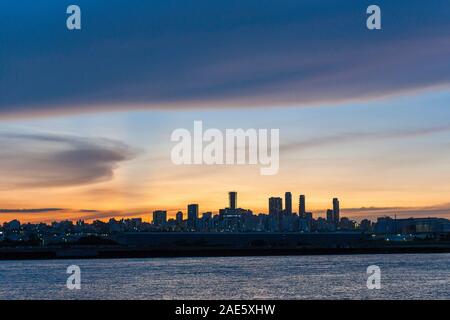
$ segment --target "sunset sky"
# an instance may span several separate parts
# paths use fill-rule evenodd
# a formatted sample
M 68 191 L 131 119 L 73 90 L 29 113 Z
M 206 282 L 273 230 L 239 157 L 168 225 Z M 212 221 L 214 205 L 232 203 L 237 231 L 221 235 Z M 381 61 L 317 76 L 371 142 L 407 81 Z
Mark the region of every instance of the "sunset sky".
M 103 219 L 140 216 L 149 221 L 152 210 L 167 209 L 171 215 L 179 210 L 186 211 L 187 203 L 200 203 L 200 211 L 217 211 L 227 205 L 227 191 L 238 191 L 238 206 L 266 213 L 268 198 L 292 191 L 296 210 L 299 193 L 307 196 L 307 209 L 319 214 L 331 206 L 332 197 L 338 197 L 346 215 L 358 218 L 388 215 L 450 217 L 450 4 L 449 0 L 413 1 L 376 1 L 382 11 L 382 31 L 369 31 L 366 27 L 366 9 L 373 1 L 303 0 L 216 0 L 176 0 L 128 1 L 125 11 L 120 1 L 76 1 L 82 12 L 82 31 L 67 31 L 65 23 L 67 2 L 58 1 L 5 0 L 0 6 L 0 221 L 17 219 L 34 222 L 67 219 Z M 280 170 L 276 176 L 261 176 L 258 165 L 233 166 L 221 165 L 175 166 L 170 159 L 172 131 L 178 128 L 193 129 L 194 120 L 202 120 L 205 128 L 280 129 Z

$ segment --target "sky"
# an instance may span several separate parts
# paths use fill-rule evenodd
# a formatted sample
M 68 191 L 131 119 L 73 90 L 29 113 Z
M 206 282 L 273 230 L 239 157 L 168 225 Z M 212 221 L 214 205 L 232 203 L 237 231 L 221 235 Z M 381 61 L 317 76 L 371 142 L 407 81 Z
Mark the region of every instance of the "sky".
M 382 30 L 366 29 L 366 9 L 372 1 L 304 0 L 186 1 L 178 0 L 126 1 L 75 1 L 82 11 L 82 30 L 70 31 L 66 29 L 66 8 L 73 2 L 55 1 L 5 0 L 0 5 L 0 222 L 15 218 L 32 222 L 68 219 L 103 219 L 140 216 L 149 221 L 153 210 L 166 209 L 172 215 L 179 210 L 186 211 L 187 203 L 199 203 L 201 212 L 227 207 L 227 191 L 238 191 L 238 206 L 267 213 L 267 198 L 292 191 L 296 208 L 299 194 L 306 194 L 308 209 L 318 215 L 331 206 L 332 197 L 339 197 L 344 214 L 356 219 L 386 215 L 450 217 L 450 4 L 447 0 L 413 1 L 377 1 L 382 13 Z M 192 129 L 195 120 L 201 120 L 205 128 L 280 129 L 280 170 L 276 176 L 261 176 L 258 165 L 197 165 L 176 166 L 170 159 L 172 131 L 179 128 Z

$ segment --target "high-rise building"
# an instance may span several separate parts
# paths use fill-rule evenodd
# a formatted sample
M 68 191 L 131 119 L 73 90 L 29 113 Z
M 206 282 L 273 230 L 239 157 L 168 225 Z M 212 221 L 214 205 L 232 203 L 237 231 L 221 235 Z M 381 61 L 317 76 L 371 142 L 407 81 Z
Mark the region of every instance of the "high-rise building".
M 183 212 L 179 211 L 176 214 L 176 221 L 178 225 L 181 225 L 183 222 Z
M 305 195 L 300 195 L 299 200 L 299 216 L 303 218 L 305 218 L 306 212 L 306 208 Z
M 278 197 L 273 197 L 269 198 L 269 215 L 273 215 L 278 216 L 281 214 L 283 206 L 282 203 L 282 198 Z
M 164 225 L 167 221 L 167 212 L 163 210 L 157 210 L 153 212 L 153 223 L 155 226 L 159 226 Z
M 199 209 L 199 208 L 198 204 L 189 204 L 187 208 L 188 212 L 188 219 L 187 217 L 188 226 L 192 228 L 193 226 L 194 228 L 198 219 Z
M 340 213 L 339 202 L 338 198 L 333 198 L 333 208 L 334 218 L 333 216 L 334 222 L 337 226 L 338 225 L 340 220 Z
M 327 223 L 332 224 L 334 224 L 334 211 L 332 209 L 328 209 L 326 212 L 326 217 Z
M 229 208 L 233 210 L 235 210 L 237 207 L 237 192 L 231 191 L 233 192 L 229 192 Z
M 285 214 L 288 215 L 292 215 L 292 196 L 291 192 L 286 192 L 285 195 Z

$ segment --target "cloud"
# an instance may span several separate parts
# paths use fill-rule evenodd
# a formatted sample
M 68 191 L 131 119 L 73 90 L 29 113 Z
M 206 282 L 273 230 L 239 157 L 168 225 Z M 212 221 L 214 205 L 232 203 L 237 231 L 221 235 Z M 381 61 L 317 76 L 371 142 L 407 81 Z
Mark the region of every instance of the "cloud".
M 450 203 L 441 204 L 428 206 L 400 207 L 402 206 L 392 207 L 387 206 L 381 207 L 375 207 L 341 208 L 341 217 L 348 217 L 359 221 L 363 219 L 367 219 L 375 221 L 380 217 L 388 216 L 392 218 L 395 216 L 400 219 L 406 218 L 433 217 L 450 218 Z M 326 215 L 326 210 L 319 210 L 314 212 L 314 216 L 318 214 L 324 218 Z
M 138 152 L 122 142 L 101 138 L 86 138 L 74 136 L 42 133 L 24 133 L 0 131 L 0 174 L 1 178 L 0 189 L 47 187 L 63 187 L 90 184 L 108 180 L 112 178 L 115 170 L 122 162 L 132 159 Z
M 76 217 L 77 221 L 79 219 L 87 221 L 96 220 L 107 220 L 111 218 L 117 218 L 115 219 L 125 218 L 144 217 L 144 215 L 149 214 L 148 211 L 134 211 L 130 212 L 112 211 L 108 211 L 102 212 L 98 211 L 93 213 L 81 215 Z
M 20 1 L 20 5 L 11 0 L 0 2 L 0 11 L 10 19 L 1 19 L 1 41 L 4 48 L 0 53 L 0 118 L 35 115 L 154 108 L 232 107 L 318 104 L 377 98 L 386 95 L 450 84 L 450 21 L 447 13 L 450 9 L 448 0 L 421 1 L 401 0 L 393 1 L 381 0 L 376 3 L 382 8 L 382 31 L 368 31 L 365 26 L 366 8 L 373 2 L 366 0 L 283 1 L 269 0 L 208 0 L 186 1 L 178 0 L 128 1 L 126 11 L 119 2 L 78 0 L 83 13 L 82 31 L 69 32 L 65 29 L 64 20 L 65 6 L 56 2 L 39 3 L 29 0 Z
M 318 147 L 358 141 L 390 139 L 412 138 L 422 136 L 426 136 L 450 131 L 450 125 L 445 126 L 439 126 L 427 128 L 419 128 L 387 131 L 377 132 L 346 132 L 325 136 L 321 136 L 301 141 L 286 143 L 280 146 L 281 151 L 286 152 L 297 150 L 303 150 Z
M 17 219 L 23 223 L 51 223 L 57 221 L 72 220 L 70 221 L 82 220 L 86 221 L 101 220 L 106 221 L 112 218 L 120 219 L 121 218 L 125 218 L 144 217 L 149 214 L 149 210 L 133 210 L 125 212 L 123 211 L 103 211 L 87 209 L 77 210 L 78 209 L 58 208 L 32 208 L 28 209 L 0 209 L 0 221 L 6 222 L 15 219 Z
M 61 211 L 65 209 L 59 208 L 33 208 L 31 209 L 0 209 L 0 213 L 17 213 L 21 214 L 28 213 L 43 213 L 57 211 Z
M 350 208 L 345 208 L 341 210 L 343 215 L 348 215 L 353 218 L 361 219 L 368 218 L 374 220 L 378 217 L 389 216 L 394 217 L 395 214 L 399 218 L 422 217 L 450 217 L 450 203 L 445 204 L 435 205 L 434 206 L 404 207 L 372 207 Z

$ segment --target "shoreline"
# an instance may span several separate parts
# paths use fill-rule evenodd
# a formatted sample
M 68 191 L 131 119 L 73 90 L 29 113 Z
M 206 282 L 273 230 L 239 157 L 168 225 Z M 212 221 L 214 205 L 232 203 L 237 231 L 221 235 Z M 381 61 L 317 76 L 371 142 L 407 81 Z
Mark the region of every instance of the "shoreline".
M 278 248 L 261 248 L 211 247 L 167 247 L 163 248 L 110 246 L 69 247 L 9 248 L 0 248 L 0 261 L 11 260 L 51 260 L 74 259 L 120 259 L 143 258 L 165 258 L 198 257 L 238 257 L 261 256 L 285 256 L 332 255 L 378 254 L 415 254 L 450 253 L 450 244 L 438 245 L 398 245 L 371 247 L 338 248 L 312 247 L 290 248 L 276 247 Z

